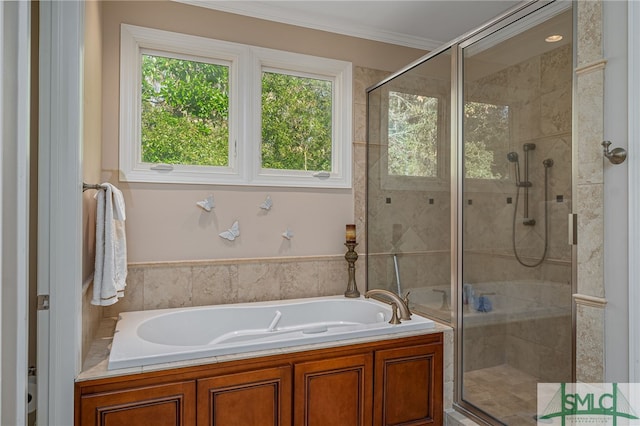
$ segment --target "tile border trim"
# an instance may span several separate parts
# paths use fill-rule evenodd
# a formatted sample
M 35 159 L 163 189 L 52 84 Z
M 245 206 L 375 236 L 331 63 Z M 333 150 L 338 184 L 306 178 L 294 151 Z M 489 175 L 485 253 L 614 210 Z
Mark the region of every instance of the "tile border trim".
M 572 295 L 573 298 L 577 305 L 579 305 L 597 308 L 603 309 L 606 307 L 607 301 L 605 298 L 591 296 L 577 293 Z

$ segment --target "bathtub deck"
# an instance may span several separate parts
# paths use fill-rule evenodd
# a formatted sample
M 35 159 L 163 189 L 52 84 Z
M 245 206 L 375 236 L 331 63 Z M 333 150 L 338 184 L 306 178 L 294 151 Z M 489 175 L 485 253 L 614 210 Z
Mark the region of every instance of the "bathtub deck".
M 298 352 L 317 349 L 343 346 L 389 339 L 444 332 L 450 332 L 451 328 L 436 322 L 434 327 L 424 330 L 412 331 L 374 336 L 349 339 L 313 344 L 295 346 L 281 349 L 271 349 L 239 354 L 218 356 L 181 361 L 171 362 L 140 367 L 134 367 L 111 370 L 107 370 L 110 350 L 116 324 L 116 318 L 104 318 L 84 360 L 82 371 L 75 380 L 81 381 L 132 374 L 198 365 L 202 365 L 272 355 Z

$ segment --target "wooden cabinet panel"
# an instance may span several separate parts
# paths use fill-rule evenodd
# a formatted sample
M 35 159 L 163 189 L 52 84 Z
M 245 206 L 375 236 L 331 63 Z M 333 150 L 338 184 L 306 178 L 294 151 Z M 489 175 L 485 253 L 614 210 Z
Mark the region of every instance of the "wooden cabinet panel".
M 443 405 L 442 396 L 443 374 L 442 345 L 421 345 L 410 347 L 376 351 L 375 360 L 375 371 L 376 383 L 374 401 L 374 426 L 385 426 L 402 425 L 406 426 L 433 425 L 441 425 L 443 420 Z
M 291 366 L 283 366 L 215 377 L 198 380 L 198 426 L 291 426 Z
M 195 425 L 195 382 L 189 381 L 162 385 L 142 387 L 128 390 L 115 391 L 82 396 L 80 401 L 81 421 L 81 426 L 190 426 Z
M 294 372 L 294 420 L 296 426 L 362 426 L 371 424 L 371 416 L 373 392 L 372 367 L 372 356 L 369 352 L 365 354 L 299 363 L 295 363 Z
M 370 426 L 401 426 L 441 425 L 443 421 L 443 376 L 442 333 L 375 342 L 218 363 L 76 382 L 75 424 L 83 426 Z

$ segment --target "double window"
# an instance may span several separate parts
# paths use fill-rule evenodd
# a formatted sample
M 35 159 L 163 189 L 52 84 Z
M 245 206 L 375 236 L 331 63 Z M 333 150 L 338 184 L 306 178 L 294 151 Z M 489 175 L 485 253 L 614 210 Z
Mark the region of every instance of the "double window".
M 232 43 L 123 24 L 121 29 L 120 164 L 123 179 L 127 181 L 146 182 L 325 187 L 351 187 L 351 63 Z

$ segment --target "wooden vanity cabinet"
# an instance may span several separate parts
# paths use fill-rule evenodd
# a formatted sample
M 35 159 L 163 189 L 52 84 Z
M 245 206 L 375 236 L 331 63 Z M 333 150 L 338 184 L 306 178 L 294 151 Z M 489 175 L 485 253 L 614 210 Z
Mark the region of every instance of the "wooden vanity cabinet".
M 76 382 L 76 426 L 290 426 L 414 426 L 443 424 L 443 333 L 435 333 L 426 335 L 235 361 Z
M 254 426 L 291 426 L 291 369 L 288 365 L 281 367 L 249 371 L 197 380 L 197 399 L 198 415 L 197 422 L 198 426 L 227 426 L 231 425 Z
M 347 357 L 341 357 L 298 363 L 294 365 L 295 376 L 294 405 L 294 425 L 299 426 L 367 426 L 371 424 L 373 385 L 373 358 L 371 352 Z
M 189 381 L 159 385 L 143 386 L 130 389 L 100 392 L 82 396 L 80 400 L 80 424 L 96 426 L 122 426 L 126 425 L 147 426 L 191 426 L 195 424 L 196 414 L 196 390 L 194 381 Z
M 375 369 L 374 376 L 376 381 L 374 402 L 374 425 L 380 426 L 410 425 L 415 426 L 443 424 L 443 354 L 441 345 L 420 345 L 416 346 L 379 350 L 375 354 Z

